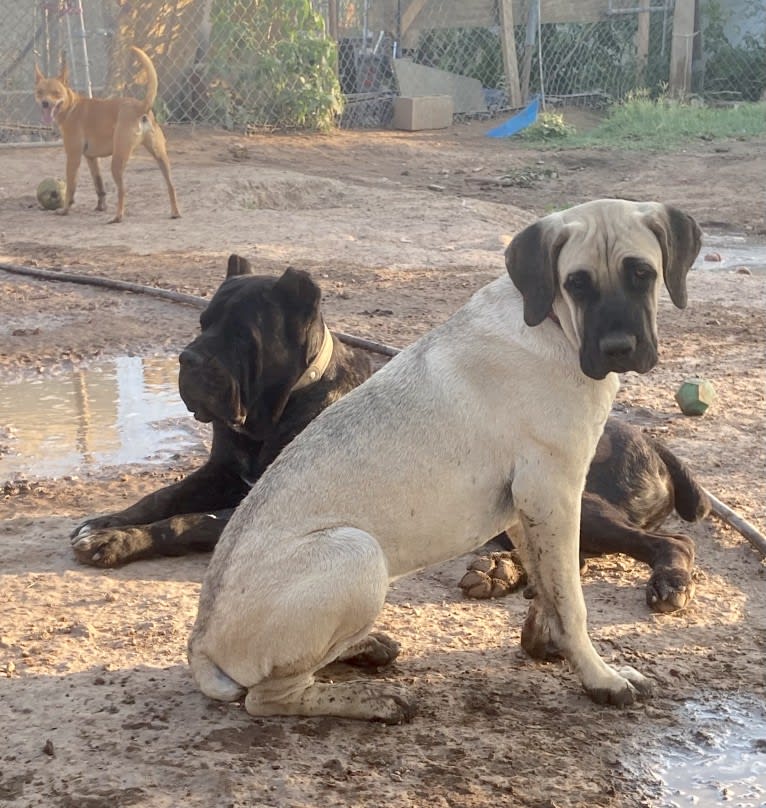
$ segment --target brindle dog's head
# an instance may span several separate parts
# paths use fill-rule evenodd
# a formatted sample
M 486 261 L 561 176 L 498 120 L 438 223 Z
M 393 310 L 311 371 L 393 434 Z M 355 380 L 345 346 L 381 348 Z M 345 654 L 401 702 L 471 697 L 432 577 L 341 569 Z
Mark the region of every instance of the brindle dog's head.
M 610 372 L 649 371 L 658 359 L 656 317 L 660 288 L 663 280 L 676 307 L 686 307 L 686 275 L 701 247 L 700 231 L 694 219 L 676 209 L 656 202 L 640 203 L 607 199 L 586 203 L 543 218 L 514 237 L 506 252 L 506 265 L 512 280 L 524 298 L 524 320 L 533 327 L 550 316 L 558 320 L 568 337 L 578 346 L 581 370 L 591 378 L 602 379 Z
M 201 423 L 216 421 L 257 440 L 262 439 L 281 416 L 294 386 L 322 345 L 324 325 L 320 312 L 320 289 L 306 272 L 288 268 L 280 278 L 252 275 L 249 263 L 238 255 L 231 255 L 228 263 L 227 276 L 200 317 L 201 334 L 180 353 L 179 392 L 186 406 Z

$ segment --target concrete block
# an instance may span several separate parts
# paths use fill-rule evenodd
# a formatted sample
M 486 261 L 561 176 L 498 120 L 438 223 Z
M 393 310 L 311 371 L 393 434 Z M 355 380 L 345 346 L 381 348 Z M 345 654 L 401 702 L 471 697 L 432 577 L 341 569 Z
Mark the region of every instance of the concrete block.
M 442 129 L 451 126 L 453 117 L 453 102 L 451 96 L 445 95 L 435 96 L 401 97 L 394 98 L 393 128 L 411 131 L 437 129 Z

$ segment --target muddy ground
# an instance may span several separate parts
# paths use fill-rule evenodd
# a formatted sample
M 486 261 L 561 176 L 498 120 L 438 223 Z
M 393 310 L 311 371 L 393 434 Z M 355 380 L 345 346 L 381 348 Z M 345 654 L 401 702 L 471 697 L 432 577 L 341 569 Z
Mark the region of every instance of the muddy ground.
M 487 806 L 642 806 L 671 804 L 658 779 L 663 750 L 702 740 L 684 705 L 742 699 L 765 737 L 766 565 L 740 534 L 713 518 L 692 526 L 671 520 L 669 527 L 692 534 L 698 546 L 697 596 L 682 614 L 654 615 L 644 604 L 647 567 L 620 556 L 589 561 L 583 578 L 592 638 L 606 660 L 634 665 L 658 683 L 654 700 L 620 711 L 593 705 L 564 665 L 533 663 L 518 648 L 526 605 L 521 595 L 491 602 L 465 601 L 456 585 L 470 558 L 458 559 L 395 584 L 379 624 L 402 642 L 402 656 L 381 678 L 408 684 L 420 699 L 420 713 L 409 726 L 387 727 L 329 719 L 251 719 L 241 706 L 212 703 L 195 690 L 185 663 L 185 646 L 207 557 L 150 560 L 109 572 L 79 566 L 69 548 L 68 533 L 83 517 L 121 507 L 201 463 L 205 446 L 164 466 L 77 468 L 60 479 L 10 478 L 0 482 L 0 722 L 6 739 L 0 754 L 0 804 L 97 808 L 123 806 L 321 806 L 476 808 Z M 405 345 L 449 316 L 473 291 L 504 271 L 503 249 L 514 232 L 546 212 L 603 195 L 672 202 L 697 217 L 706 232 L 766 236 L 766 141 L 697 142 L 680 152 L 653 154 L 589 150 L 540 152 L 483 136 L 488 125 L 473 123 L 434 133 L 341 132 L 328 136 L 266 135 L 243 138 L 214 132 L 170 130 L 170 152 L 183 218 L 172 222 L 161 177 L 149 157 L 138 156 L 128 165 L 128 213 L 122 225 L 107 225 L 83 169 L 76 207 L 67 218 L 39 209 L 33 196 L 39 179 L 64 173 L 60 146 L 0 150 L 0 262 L 127 280 L 208 297 L 219 284 L 229 252 L 241 252 L 263 273 L 277 273 L 290 264 L 312 271 L 323 289 L 326 320 L 335 329 L 395 346 Z M 625 376 L 616 411 L 666 440 L 711 492 L 766 531 L 765 416 L 766 273 L 704 261 L 689 277 L 689 307 L 678 312 L 664 296 L 660 314 L 662 363 L 647 376 Z M 172 355 L 195 334 L 198 309 L 144 296 L 0 273 L 0 383 L 15 383 L 127 354 Z M 714 383 L 719 399 L 702 419 L 681 416 L 672 394 L 688 376 L 703 376 Z M 765 781 L 725 783 L 714 770 L 699 795 L 735 804 L 766 805 Z M 13 451 L 11 432 L 0 432 L 0 451 Z

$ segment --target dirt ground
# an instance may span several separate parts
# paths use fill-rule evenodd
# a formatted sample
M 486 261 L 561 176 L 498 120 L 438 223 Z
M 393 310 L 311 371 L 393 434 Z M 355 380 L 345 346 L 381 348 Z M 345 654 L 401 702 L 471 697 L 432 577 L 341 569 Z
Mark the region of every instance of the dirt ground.
M 0 723 L 7 738 L 0 753 L 0 804 L 90 808 L 125 806 L 224 806 L 445 808 L 669 805 L 660 789 L 654 753 L 696 737 L 682 709 L 689 700 L 744 699 L 765 736 L 766 564 L 746 540 L 714 517 L 696 526 L 668 523 L 693 535 L 698 545 L 697 599 L 679 615 L 655 615 L 644 605 L 645 566 L 620 556 L 589 561 L 583 580 L 592 638 L 608 662 L 632 664 L 658 683 L 654 700 L 620 711 L 591 704 L 566 666 L 531 662 L 519 649 L 519 632 L 527 606 L 520 595 L 493 602 L 465 601 L 456 585 L 470 558 L 458 559 L 395 584 L 379 624 L 403 644 L 400 659 L 382 678 L 408 684 L 420 699 L 420 713 L 409 726 L 387 727 L 329 719 L 251 719 L 241 706 L 212 703 L 195 690 L 184 659 L 206 556 L 146 561 L 108 572 L 77 565 L 67 535 L 82 517 L 122 507 L 201 463 L 204 449 L 164 467 L 109 468 L 57 478 L 0 480 Z M 170 152 L 183 218 L 171 221 L 162 179 L 150 158 L 137 155 L 128 168 L 128 214 L 122 225 L 106 225 L 109 214 L 97 213 L 89 176 L 83 168 L 77 206 L 67 218 L 37 208 L 33 191 L 40 179 L 64 173 L 61 147 L 0 149 L 0 261 L 116 278 L 209 297 L 222 279 L 228 253 L 241 252 L 263 273 L 277 273 L 291 264 L 311 271 L 323 287 L 325 314 L 331 328 L 401 347 L 448 317 L 473 291 L 504 271 L 503 250 L 512 234 L 541 214 L 592 198 L 614 196 L 669 202 L 696 216 L 706 233 L 766 234 L 766 142 L 699 143 L 683 151 L 658 155 L 592 150 L 538 152 L 483 136 L 488 125 L 473 123 L 434 133 L 342 132 L 327 136 L 265 135 L 243 138 L 214 132 L 170 130 Z M 689 275 L 689 307 L 678 312 L 664 296 L 660 312 L 661 362 L 649 375 L 624 377 L 617 412 L 662 438 L 690 464 L 704 485 L 762 531 L 766 530 L 766 423 L 764 418 L 766 274 L 707 263 Z M 124 354 L 172 355 L 195 335 L 198 310 L 150 297 L 0 273 L 0 383 L 29 379 Z M 681 416 L 672 394 L 689 375 L 711 379 L 719 399 L 702 419 Z M 766 805 L 766 782 L 756 782 L 746 803 L 737 783 L 717 795 L 741 805 Z

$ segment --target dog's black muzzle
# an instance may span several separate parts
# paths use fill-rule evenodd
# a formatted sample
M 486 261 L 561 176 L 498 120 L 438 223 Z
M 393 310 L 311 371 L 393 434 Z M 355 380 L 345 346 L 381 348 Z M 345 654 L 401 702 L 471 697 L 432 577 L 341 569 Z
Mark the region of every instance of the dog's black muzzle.
M 589 377 L 600 380 L 611 372 L 621 373 L 629 371 L 644 373 L 650 370 L 659 361 L 650 305 L 644 301 L 626 301 L 622 299 L 615 303 L 596 306 L 585 315 L 585 331 L 580 353 L 581 370 Z
M 198 421 L 208 423 L 214 420 L 221 420 L 232 426 L 244 423 L 245 413 L 240 411 L 239 398 L 239 385 L 217 358 L 195 349 L 193 343 L 179 354 L 179 393 L 185 405 Z

